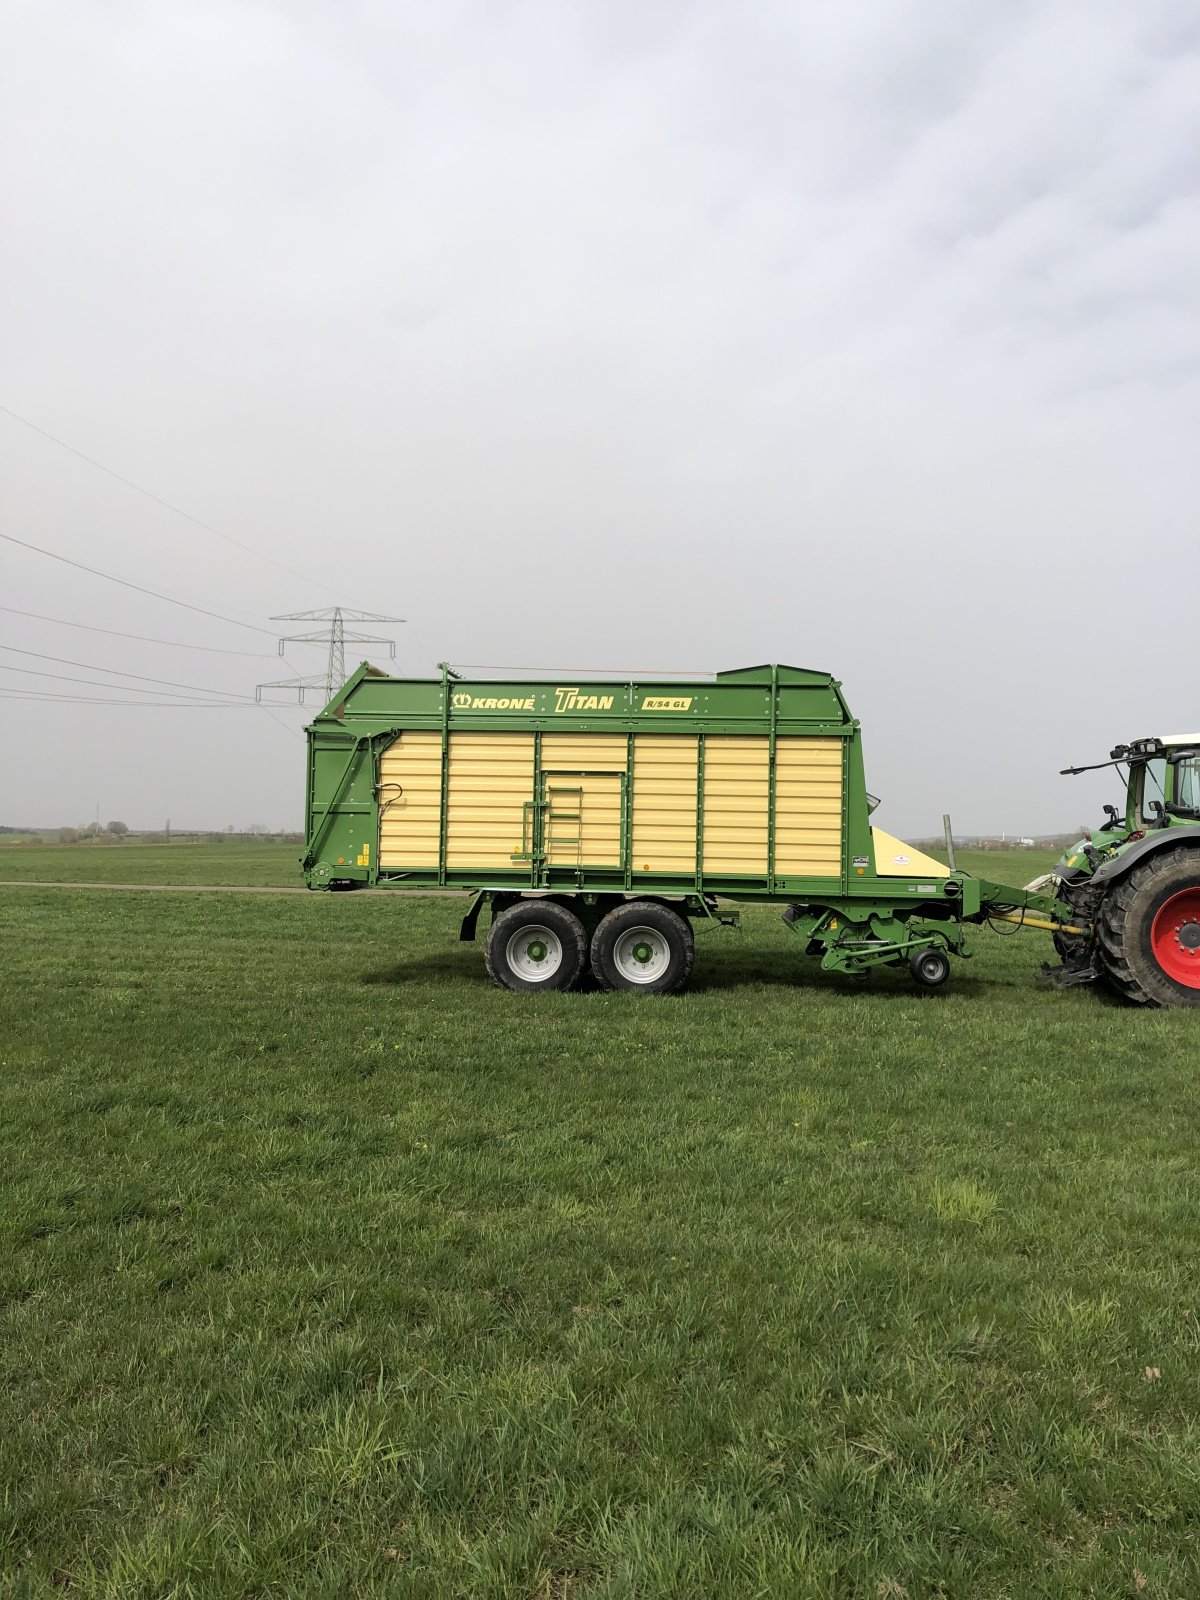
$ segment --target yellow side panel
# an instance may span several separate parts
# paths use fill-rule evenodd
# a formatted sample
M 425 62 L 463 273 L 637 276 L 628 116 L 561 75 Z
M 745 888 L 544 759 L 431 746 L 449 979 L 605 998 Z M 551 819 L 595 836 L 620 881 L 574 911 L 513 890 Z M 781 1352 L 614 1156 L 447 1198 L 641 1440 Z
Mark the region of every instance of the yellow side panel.
M 829 738 L 788 736 L 776 740 L 776 800 L 775 871 L 780 876 L 838 877 L 842 869 L 842 740 Z
M 769 740 L 764 736 L 708 736 L 705 742 L 703 868 L 705 874 L 733 874 L 763 876 L 768 872 Z
M 928 877 L 943 878 L 950 876 L 948 867 L 877 827 L 872 827 L 877 876 L 885 877 L 924 878 Z
M 453 871 L 483 869 L 510 870 L 520 865 L 511 859 L 522 850 L 524 805 L 533 798 L 534 738 L 532 732 L 457 732 L 450 735 L 447 801 L 447 869 Z
M 441 788 L 441 734 L 436 731 L 411 731 L 400 734 L 382 754 L 380 766 L 380 824 L 379 867 L 385 869 L 438 869 L 439 853 Z
M 694 873 L 696 853 L 697 768 L 697 740 L 694 736 L 637 734 L 634 740 L 632 826 L 632 873 Z
M 627 741 L 625 735 L 544 734 L 542 739 L 541 764 L 545 778 L 547 809 L 544 815 L 544 839 L 547 863 L 552 867 L 588 866 L 620 868 L 621 863 L 622 778 L 627 769 Z

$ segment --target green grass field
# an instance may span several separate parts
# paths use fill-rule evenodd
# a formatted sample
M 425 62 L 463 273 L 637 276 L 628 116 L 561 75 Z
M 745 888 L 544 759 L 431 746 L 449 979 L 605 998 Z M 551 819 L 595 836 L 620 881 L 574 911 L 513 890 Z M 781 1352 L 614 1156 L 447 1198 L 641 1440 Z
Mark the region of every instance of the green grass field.
M 1200 1591 L 1200 1260 L 1195 1014 L 1125 1011 L 1088 992 L 1053 993 L 1032 981 L 1049 940 L 983 933 L 946 993 L 923 997 L 898 975 L 857 983 L 820 977 L 772 910 L 699 936 L 694 988 L 680 997 L 509 995 L 487 985 L 479 949 L 457 944 L 458 901 L 377 896 L 177 896 L 29 888 L 2 889 L 0 1313 L 0 1593 L 101 1597 L 245 1596 L 585 1597 L 1192 1597 Z M 47 877 L 294 882 L 294 847 L 143 847 L 119 847 L 0 852 Z M 988 855 L 971 865 L 1022 882 L 1043 863 Z
M 239 842 L 228 844 L 141 844 L 135 841 L 112 845 L 0 844 L 0 880 L 11 881 L 206 884 L 258 886 L 304 886 L 299 865 L 302 846 L 271 843 Z

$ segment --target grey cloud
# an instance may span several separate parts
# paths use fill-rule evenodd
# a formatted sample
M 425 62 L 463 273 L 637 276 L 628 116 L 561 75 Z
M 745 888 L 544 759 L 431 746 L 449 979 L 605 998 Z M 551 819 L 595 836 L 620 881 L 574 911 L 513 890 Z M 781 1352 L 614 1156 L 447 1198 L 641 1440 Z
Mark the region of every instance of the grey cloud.
M 403 614 L 402 668 L 428 672 L 437 658 L 708 668 L 773 657 L 837 671 L 866 727 L 871 777 L 893 831 L 927 831 L 948 804 L 965 829 L 1068 827 L 1106 792 L 1101 780 L 1068 789 L 1055 769 L 1142 731 L 1200 722 L 1189 661 L 1196 616 L 1200 24 L 1184 0 L 998 7 L 925 0 L 869 5 L 129 5 L 105 11 L 64 0 L 21 12 L 2 94 L 6 404 L 317 582 L 307 586 L 188 527 L 0 416 L 5 523 L 20 535 L 265 627 L 269 613 L 343 601 Z M 3 710 L 28 761 L 3 772 L 0 809 L 19 820 L 69 820 L 104 802 L 131 822 L 297 820 L 301 744 L 256 714 L 31 706 L 6 698 Z M 4 603 L 146 633 L 272 650 L 270 637 L 219 629 L 5 549 Z M 246 691 L 273 666 L 108 642 L 85 659 Z M 79 657 L 78 635 L 0 615 L 3 642 Z

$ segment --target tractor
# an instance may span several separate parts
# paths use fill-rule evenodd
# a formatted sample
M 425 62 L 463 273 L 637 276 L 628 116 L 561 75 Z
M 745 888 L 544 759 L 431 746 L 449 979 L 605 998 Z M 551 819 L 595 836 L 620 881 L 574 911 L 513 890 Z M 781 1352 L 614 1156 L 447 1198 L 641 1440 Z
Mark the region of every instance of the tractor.
M 1108 761 L 1063 769 L 1063 776 L 1106 768 L 1127 769 L 1124 809 L 1108 804 L 1105 824 L 1086 833 L 1063 857 L 1039 887 L 1056 886 L 1056 896 L 1070 908 L 1073 929 L 1055 931 L 1054 943 L 1062 965 L 1047 972 L 1061 986 L 1099 981 L 1127 1001 L 1148 1006 L 1200 1006 L 1200 734 L 1142 739 L 1113 748 Z

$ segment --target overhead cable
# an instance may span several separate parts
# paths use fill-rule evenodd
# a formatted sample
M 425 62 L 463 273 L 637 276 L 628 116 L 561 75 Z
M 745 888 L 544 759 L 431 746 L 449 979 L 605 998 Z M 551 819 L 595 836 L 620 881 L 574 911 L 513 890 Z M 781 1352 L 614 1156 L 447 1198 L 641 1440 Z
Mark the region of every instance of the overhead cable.
M 162 685 L 172 688 L 198 691 L 203 694 L 218 696 L 224 698 L 251 700 L 252 696 L 209 686 L 198 686 L 174 680 L 165 680 L 155 676 L 136 674 L 119 669 L 112 669 L 100 664 L 77 661 L 71 658 L 64 658 L 7 645 L 0 645 L 0 650 L 40 660 L 48 660 L 58 664 L 69 665 L 114 676 Z
M 120 700 L 64 693 L 60 694 L 33 690 L 22 692 L 0 689 L 0 697 L 9 700 L 24 701 L 43 704 L 47 702 L 76 705 L 102 705 L 139 706 L 144 709 L 252 709 L 251 703 L 208 701 L 199 699 L 158 701 L 136 700 Z
M 0 538 L 71 566 L 151 597 L 238 627 L 261 633 L 274 638 L 272 631 L 232 618 L 161 593 L 74 560 L 58 553 L 8 534 L 0 533 Z
M 16 667 L 0 662 L 0 671 L 83 684 L 108 690 L 169 698 L 181 698 L 175 690 L 144 689 L 130 684 L 108 684 L 99 679 L 79 677 L 23 667 Z M 204 694 L 204 703 L 239 704 L 248 702 L 231 698 L 216 698 L 216 692 Z M 183 697 L 191 700 L 199 700 L 201 696 L 190 695 Z
M 215 653 L 255 659 L 275 659 L 271 653 L 242 651 L 190 643 L 185 641 L 162 639 L 114 630 L 50 616 L 8 606 L 0 605 L 0 611 L 33 619 L 121 638 L 208 653 Z
M 166 680 L 153 676 L 135 674 L 93 663 L 89 663 L 0 644 L 0 650 L 40 660 L 48 660 L 60 665 L 69 665 L 114 676 L 162 685 L 170 688 L 192 690 L 225 698 L 252 700 L 251 696 L 208 686 L 199 686 L 172 680 Z
M 179 507 L 75 447 L 8 407 L 0 404 L 1 412 L 100 471 L 178 516 L 246 553 L 275 567 L 304 582 L 333 593 L 328 587 L 244 543 L 206 521 Z

